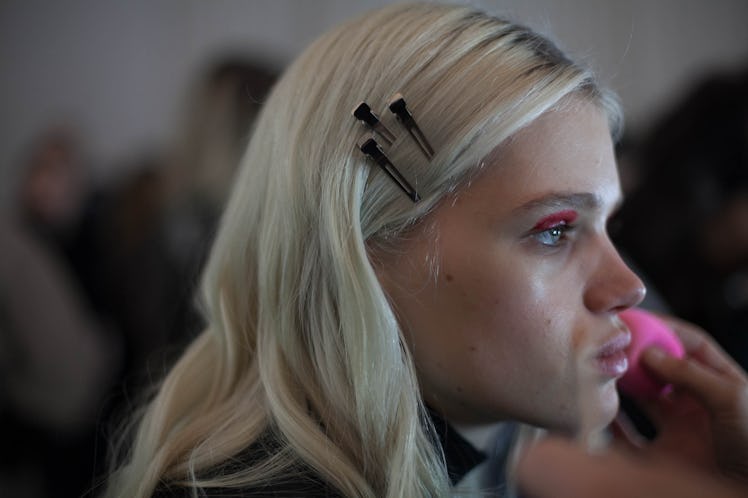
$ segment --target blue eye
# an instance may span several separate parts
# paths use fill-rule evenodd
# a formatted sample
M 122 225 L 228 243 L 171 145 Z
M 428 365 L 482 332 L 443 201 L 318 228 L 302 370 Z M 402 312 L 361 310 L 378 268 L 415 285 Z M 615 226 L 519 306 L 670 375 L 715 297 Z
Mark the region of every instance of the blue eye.
M 573 227 L 564 224 L 560 224 L 538 232 L 534 234 L 535 238 L 543 245 L 551 247 L 559 246 L 563 241 L 567 232 Z

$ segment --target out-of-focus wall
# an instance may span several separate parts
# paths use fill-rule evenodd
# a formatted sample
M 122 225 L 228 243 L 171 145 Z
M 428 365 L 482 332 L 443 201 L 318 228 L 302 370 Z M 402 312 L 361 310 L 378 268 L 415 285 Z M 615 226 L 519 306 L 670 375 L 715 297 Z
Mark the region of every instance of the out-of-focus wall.
M 0 204 L 7 203 L 19 161 L 30 140 L 50 123 L 66 120 L 75 123 L 83 134 L 98 178 L 105 179 L 116 173 L 116 163 L 149 147 L 161 147 L 172 138 L 183 108 L 188 86 L 209 61 L 227 51 L 255 55 L 281 68 L 315 36 L 341 20 L 390 1 L 384 0 L 159 0 L 66 0 L 1 0 L 0 5 Z M 693 81 L 706 71 L 748 63 L 748 3 L 744 0 L 629 0 L 496 0 L 469 2 L 518 19 L 558 39 L 563 47 L 592 64 L 622 96 L 631 130 L 639 130 Z

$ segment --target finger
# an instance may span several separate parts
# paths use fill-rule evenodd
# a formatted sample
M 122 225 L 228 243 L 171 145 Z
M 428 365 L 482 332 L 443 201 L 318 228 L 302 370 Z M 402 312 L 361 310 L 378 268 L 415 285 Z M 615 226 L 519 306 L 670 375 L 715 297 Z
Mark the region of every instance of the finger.
M 736 380 L 740 380 L 744 382 L 748 382 L 748 375 L 731 356 L 722 349 L 711 336 L 708 335 L 703 329 L 685 321 L 671 317 L 662 317 L 678 336 L 681 340 L 688 355 L 695 358 L 714 369 Z
M 726 382 L 724 376 L 691 358 L 680 359 L 672 357 L 655 348 L 649 348 L 642 355 L 642 360 L 647 368 L 660 379 L 673 385 L 677 388 L 685 391 L 713 410 L 723 408 L 735 401 L 737 390 L 746 387 Z

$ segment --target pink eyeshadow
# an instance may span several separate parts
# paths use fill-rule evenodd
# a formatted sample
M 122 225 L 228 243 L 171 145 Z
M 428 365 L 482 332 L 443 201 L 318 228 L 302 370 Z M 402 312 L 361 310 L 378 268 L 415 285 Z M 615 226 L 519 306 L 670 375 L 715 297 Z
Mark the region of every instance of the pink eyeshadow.
M 563 210 L 547 216 L 538 221 L 534 227 L 535 230 L 545 230 L 563 224 L 569 224 L 574 222 L 578 216 L 577 210 Z

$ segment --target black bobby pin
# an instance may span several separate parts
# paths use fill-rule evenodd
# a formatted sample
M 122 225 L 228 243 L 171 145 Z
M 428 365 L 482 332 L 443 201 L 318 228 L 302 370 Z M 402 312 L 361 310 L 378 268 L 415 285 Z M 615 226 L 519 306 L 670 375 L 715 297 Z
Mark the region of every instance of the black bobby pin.
M 379 120 L 378 116 L 374 113 L 366 102 L 362 102 L 353 110 L 353 115 L 358 119 L 370 127 L 374 131 L 378 133 L 387 143 L 387 145 L 392 145 L 395 139 L 394 134 Z
M 403 176 L 399 171 L 392 163 L 383 151 L 381 147 L 371 135 L 366 135 L 361 139 L 357 145 L 362 152 L 373 159 L 407 195 L 413 202 L 417 202 L 421 199 L 418 193 Z
M 398 93 L 391 98 L 388 106 L 391 112 L 395 114 L 398 120 L 406 129 L 422 151 L 429 160 L 433 158 L 434 152 L 431 146 L 410 112 L 402 95 Z

